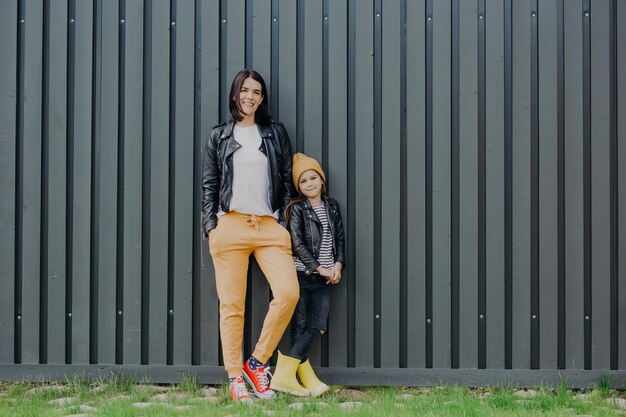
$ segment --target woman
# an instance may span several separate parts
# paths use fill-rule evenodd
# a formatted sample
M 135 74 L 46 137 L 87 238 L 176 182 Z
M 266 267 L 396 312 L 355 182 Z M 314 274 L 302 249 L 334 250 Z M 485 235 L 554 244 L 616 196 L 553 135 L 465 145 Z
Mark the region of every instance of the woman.
M 260 74 L 253 70 L 245 69 L 237 74 L 232 83 L 229 99 L 229 106 L 232 118 L 229 122 L 218 125 L 212 130 L 206 146 L 203 170 L 203 196 L 202 203 L 203 231 L 208 240 L 215 270 L 217 292 L 220 303 L 220 329 L 224 363 L 229 379 L 229 389 L 232 399 L 249 401 L 250 397 L 244 379 L 251 385 L 257 397 L 267 399 L 275 395 L 270 388 L 265 364 L 273 353 L 289 322 L 299 297 L 299 288 L 291 250 L 291 239 L 289 233 L 278 221 L 284 207 L 292 196 L 291 171 L 291 148 L 289 138 L 283 125 L 270 120 L 266 85 Z M 251 357 L 242 365 L 242 345 L 248 262 L 250 254 L 254 255 L 270 286 L 273 294 L 260 336 Z

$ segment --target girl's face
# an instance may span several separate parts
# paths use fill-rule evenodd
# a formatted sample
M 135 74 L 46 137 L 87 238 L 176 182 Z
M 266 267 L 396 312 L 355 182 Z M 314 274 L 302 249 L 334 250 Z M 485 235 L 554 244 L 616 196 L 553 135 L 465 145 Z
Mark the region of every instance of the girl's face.
M 314 170 L 306 170 L 301 176 L 299 182 L 299 188 L 303 195 L 309 198 L 317 198 L 321 195 L 322 191 L 323 182 L 319 174 Z
M 249 76 L 243 83 L 239 95 L 239 105 L 241 109 L 246 116 L 254 115 L 259 106 L 263 100 L 262 89 L 261 84 Z

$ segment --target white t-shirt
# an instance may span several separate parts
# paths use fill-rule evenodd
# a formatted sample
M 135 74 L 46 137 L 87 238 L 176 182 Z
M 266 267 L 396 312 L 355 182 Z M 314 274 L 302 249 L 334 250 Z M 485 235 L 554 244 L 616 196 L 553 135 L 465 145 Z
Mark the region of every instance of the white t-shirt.
M 233 153 L 233 174 L 232 195 L 230 203 L 230 210 L 245 214 L 252 214 L 262 216 L 273 215 L 269 198 L 269 161 L 265 154 L 260 151 L 262 140 L 256 124 L 248 127 L 240 127 L 235 125 L 233 130 L 234 138 L 242 147 Z

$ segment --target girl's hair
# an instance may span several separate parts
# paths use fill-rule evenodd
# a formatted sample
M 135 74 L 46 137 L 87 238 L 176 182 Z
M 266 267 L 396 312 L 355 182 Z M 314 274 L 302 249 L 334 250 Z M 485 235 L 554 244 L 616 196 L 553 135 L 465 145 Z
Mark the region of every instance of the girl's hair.
M 234 121 L 240 121 L 244 118 L 244 113 L 240 106 L 239 99 L 240 92 L 245 79 L 251 78 L 261 84 L 261 93 L 264 98 L 255 113 L 255 122 L 262 125 L 268 125 L 271 119 L 269 111 L 269 99 L 265 82 L 262 76 L 257 71 L 250 69 L 242 69 L 235 77 L 231 85 L 229 100 L 229 106 L 230 112 Z
M 307 198 L 299 189 L 297 197 L 292 198 L 285 208 L 284 213 L 285 221 L 289 223 L 289 217 L 290 217 L 293 205 L 298 204 L 305 200 Z M 326 189 L 326 185 L 323 181 L 322 186 L 321 197 L 323 201 L 327 201 L 329 197 L 328 193 Z

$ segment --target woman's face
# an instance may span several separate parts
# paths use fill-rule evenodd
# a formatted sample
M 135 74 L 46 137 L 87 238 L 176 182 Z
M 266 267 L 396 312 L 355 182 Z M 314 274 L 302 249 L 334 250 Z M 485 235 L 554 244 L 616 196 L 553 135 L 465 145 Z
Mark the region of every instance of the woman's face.
M 249 76 L 243 82 L 239 95 L 239 105 L 241 109 L 246 116 L 254 115 L 259 106 L 263 100 L 262 89 L 261 84 Z

